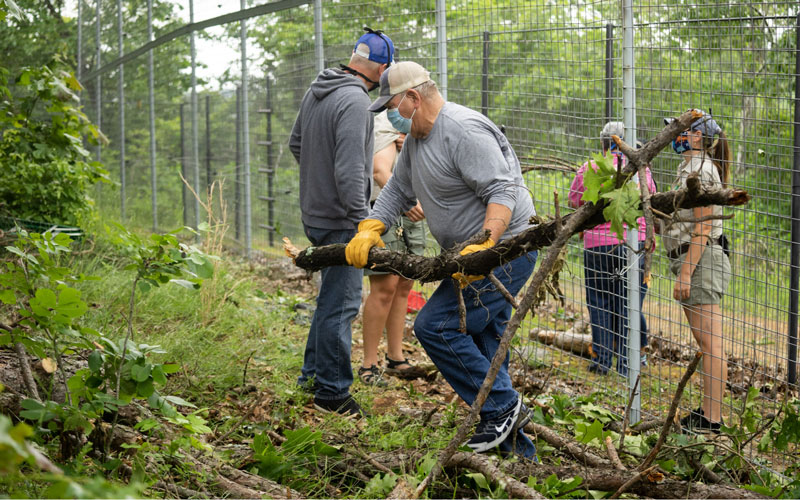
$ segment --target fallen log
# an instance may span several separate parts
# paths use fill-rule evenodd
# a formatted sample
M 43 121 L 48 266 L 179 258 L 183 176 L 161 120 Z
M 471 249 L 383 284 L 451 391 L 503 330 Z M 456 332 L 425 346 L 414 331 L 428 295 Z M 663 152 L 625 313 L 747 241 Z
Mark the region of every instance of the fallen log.
M 592 338 L 591 334 L 584 334 L 575 332 L 572 328 L 566 331 L 552 330 L 547 330 L 535 328 L 531 330 L 530 336 L 545 344 L 554 346 L 567 351 L 586 357 L 590 358 L 594 356 L 592 349 Z
M 542 499 L 546 498 L 534 489 L 529 487 L 522 482 L 506 474 L 494 461 L 490 460 L 489 456 L 472 453 L 459 452 L 453 455 L 446 464 L 446 467 L 464 467 L 481 473 L 489 480 L 496 484 L 502 486 L 509 498 L 529 498 Z
M 609 461 L 600 459 L 599 463 L 583 465 L 564 465 L 560 466 L 536 464 L 524 461 L 503 461 L 497 467 L 505 475 L 524 484 L 530 476 L 542 480 L 554 474 L 562 481 L 574 477 L 581 477 L 583 481 L 581 486 L 587 490 L 616 491 L 638 472 L 616 470 Z M 628 493 L 654 498 L 749 498 L 753 499 L 768 498 L 758 493 L 728 484 L 716 484 L 712 485 L 666 477 L 661 472 L 653 471 L 636 483 L 629 486 Z M 415 470 L 415 464 L 425 456 L 420 450 L 398 449 L 393 451 L 371 453 L 370 457 L 401 474 Z M 446 469 L 455 472 L 466 469 L 476 472 L 485 472 L 474 466 L 491 456 L 460 452 L 453 455 L 445 465 Z M 369 477 L 374 476 L 379 470 L 370 467 L 368 462 L 350 463 L 350 466 L 360 467 L 362 472 Z M 400 496 L 407 499 L 410 492 L 406 488 Z M 496 482 L 497 478 L 487 475 L 487 480 Z
M 636 495 L 654 498 L 716 498 L 727 499 L 744 498 L 753 499 L 770 498 L 756 492 L 730 485 L 719 484 L 711 485 L 690 481 L 667 478 L 662 474 L 654 472 L 632 485 L 627 491 Z M 583 479 L 582 486 L 588 490 L 616 491 L 637 473 L 633 471 L 619 471 L 609 467 L 605 468 L 577 466 L 556 466 L 542 465 L 532 468 L 525 464 L 509 463 L 506 472 L 523 481 L 530 476 L 543 480 L 554 473 L 561 480 L 577 476 Z

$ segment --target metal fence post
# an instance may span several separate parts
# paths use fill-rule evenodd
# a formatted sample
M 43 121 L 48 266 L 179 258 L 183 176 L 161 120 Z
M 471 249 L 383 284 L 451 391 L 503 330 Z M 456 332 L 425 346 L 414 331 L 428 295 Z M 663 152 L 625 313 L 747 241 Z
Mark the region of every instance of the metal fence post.
M 101 45 L 101 0 L 96 0 L 96 15 L 95 32 L 96 54 L 96 59 L 95 68 L 98 69 L 101 67 L 102 58 Z M 99 74 L 96 78 L 95 99 L 95 123 L 98 129 L 101 129 L 102 121 L 102 78 Z M 96 161 L 102 162 L 102 147 L 99 141 L 96 147 Z
M 199 186 L 200 171 L 199 168 L 199 154 L 198 121 L 197 119 L 198 107 L 196 85 L 197 85 L 196 74 L 196 58 L 195 31 L 192 30 L 190 36 L 191 68 L 191 113 L 192 135 L 192 157 L 193 187 L 195 192 L 194 201 L 194 226 L 196 230 L 199 226 L 200 222 L 200 206 L 198 197 L 200 193 Z M 190 19 L 190 23 L 194 24 L 194 4 L 193 0 L 189 0 Z M 199 234 L 197 238 L 199 241 Z
M 149 105 L 150 154 L 151 186 L 151 204 L 153 232 L 158 232 L 157 186 L 156 159 L 155 115 L 154 88 L 153 53 L 152 49 L 148 51 L 148 83 Z M 147 18 L 148 42 L 153 41 L 152 15 L 152 0 L 147 0 Z
M 267 186 L 268 206 L 269 246 L 274 246 L 275 227 L 274 214 L 274 204 L 275 200 L 274 193 L 274 179 L 275 167 L 272 162 L 273 157 L 272 116 L 273 113 L 270 80 L 269 74 L 266 77 L 266 98 L 267 102 L 266 119 L 267 127 L 266 131 L 267 135 L 266 139 L 267 143 Z
M 235 240 L 240 243 L 241 203 L 241 153 L 240 149 L 241 145 L 241 87 L 237 85 L 236 92 L 235 132 L 235 186 L 234 207 L 235 213 L 234 217 L 235 233 Z
M 211 127 L 210 108 L 210 96 L 208 93 L 205 97 L 205 136 L 206 156 L 205 160 L 206 168 L 206 176 L 207 192 L 210 192 L 214 177 L 212 172 L 211 153 L 211 135 L 210 131 Z
M 488 117 L 489 98 L 489 62 L 490 40 L 491 35 L 489 31 L 484 31 L 483 34 L 482 70 L 481 104 L 481 112 L 483 115 Z
M 437 64 L 439 76 L 439 85 L 440 91 L 444 99 L 447 100 L 447 91 L 448 87 L 447 78 L 447 49 L 446 26 L 446 0 L 436 0 L 435 10 L 436 14 L 437 48 Z
M 242 116 L 243 160 L 242 167 L 243 171 L 245 215 L 244 223 L 245 229 L 245 249 L 246 257 L 250 259 L 252 246 L 252 216 L 251 193 L 250 164 L 248 96 L 248 80 L 247 57 L 246 45 L 247 41 L 247 24 L 246 20 L 240 20 L 240 26 L 242 99 Z M 240 0 L 240 7 L 243 11 L 246 7 L 246 0 Z
M 791 264 L 788 345 L 787 373 L 788 383 L 794 385 L 797 381 L 797 355 L 798 333 L 798 299 L 800 283 L 800 14 L 798 14 L 796 24 L 795 73 L 794 144 L 791 211 L 792 216 L 791 225 Z
M 185 134 L 185 128 L 184 111 L 185 103 L 180 103 L 179 109 L 180 117 L 180 158 L 181 176 L 182 200 L 183 226 L 189 226 L 187 205 L 186 201 L 187 195 L 187 191 L 186 180 L 187 176 L 186 167 Z
M 628 326 L 627 332 L 628 360 L 628 382 L 629 390 L 634 392 L 628 421 L 632 424 L 639 422 L 641 418 L 641 390 L 637 384 L 641 368 L 640 353 L 640 276 L 638 247 L 638 228 L 629 227 L 627 232 L 628 252 L 627 259 L 628 263 L 627 282 Z M 636 122 L 635 82 L 634 21 L 632 0 L 623 0 L 623 100 L 625 131 L 625 139 L 628 144 L 635 144 L 637 128 Z M 646 178 L 639 181 L 646 182 Z
M 125 198 L 126 188 L 125 144 L 125 109 L 124 86 L 124 63 L 121 63 L 118 68 L 118 88 L 120 131 L 120 183 L 121 181 L 120 193 L 121 199 L 120 214 L 123 221 L 126 219 L 126 202 Z M 117 17 L 118 39 L 118 54 L 120 58 L 124 55 L 122 20 L 122 5 L 121 0 L 117 0 Z
M 83 22 L 82 15 L 83 14 L 82 10 L 83 0 L 78 0 L 77 27 L 77 56 L 76 77 L 79 82 L 81 81 L 83 60 L 82 62 L 82 26 Z
M 325 69 L 322 19 L 323 15 L 322 10 L 322 0 L 314 0 L 314 15 L 315 49 L 316 68 L 318 72 Z
M 605 122 L 611 121 L 613 113 L 613 36 L 614 26 L 611 22 L 606 25 L 606 34 L 605 87 Z

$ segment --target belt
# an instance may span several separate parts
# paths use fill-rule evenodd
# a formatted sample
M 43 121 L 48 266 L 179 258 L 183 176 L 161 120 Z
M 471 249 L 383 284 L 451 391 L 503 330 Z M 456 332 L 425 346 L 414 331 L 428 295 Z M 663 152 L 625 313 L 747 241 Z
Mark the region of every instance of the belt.
M 682 255 L 688 251 L 692 244 L 690 243 L 685 243 L 667 253 L 670 259 L 678 259 Z M 719 238 L 714 239 L 708 238 L 706 244 L 707 245 L 716 244 L 721 245 Z

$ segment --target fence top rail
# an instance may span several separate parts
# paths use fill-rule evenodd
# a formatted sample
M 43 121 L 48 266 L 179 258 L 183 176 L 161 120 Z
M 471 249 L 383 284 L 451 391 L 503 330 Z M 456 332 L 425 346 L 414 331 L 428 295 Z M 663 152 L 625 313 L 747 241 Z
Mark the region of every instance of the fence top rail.
M 179 37 L 195 31 L 200 31 L 210 27 L 221 25 L 243 20 L 262 15 L 289 9 L 310 3 L 311 0 L 279 0 L 272 3 L 264 4 L 202 21 L 185 25 L 159 37 L 83 76 L 82 80 L 89 80 L 108 72 L 131 60 L 147 52 Z
M 682 19 L 635 23 L 634 26 L 638 28 L 653 26 L 660 26 L 686 24 L 710 23 L 715 22 L 723 23 L 750 21 L 785 20 L 796 20 L 800 14 L 796 15 L 754 16 L 725 17 L 692 19 Z

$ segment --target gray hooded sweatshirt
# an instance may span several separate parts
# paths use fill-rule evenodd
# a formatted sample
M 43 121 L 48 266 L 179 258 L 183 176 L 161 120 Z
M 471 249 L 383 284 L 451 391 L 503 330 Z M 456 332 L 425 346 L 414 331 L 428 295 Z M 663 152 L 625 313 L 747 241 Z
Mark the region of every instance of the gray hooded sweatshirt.
M 325 229 L 353 229 L 362 220 L 368 217 L 372 175 L 373 137 L 373 116 L 367 109 L 371 102 L 365 85 L 359 78 L 338 69 L 325 69 L 317 76 L 304 97 L 290 136 L 289 147 L 299 164 L 300 176 L 300 201 L 303 223 L 308 226 Z

